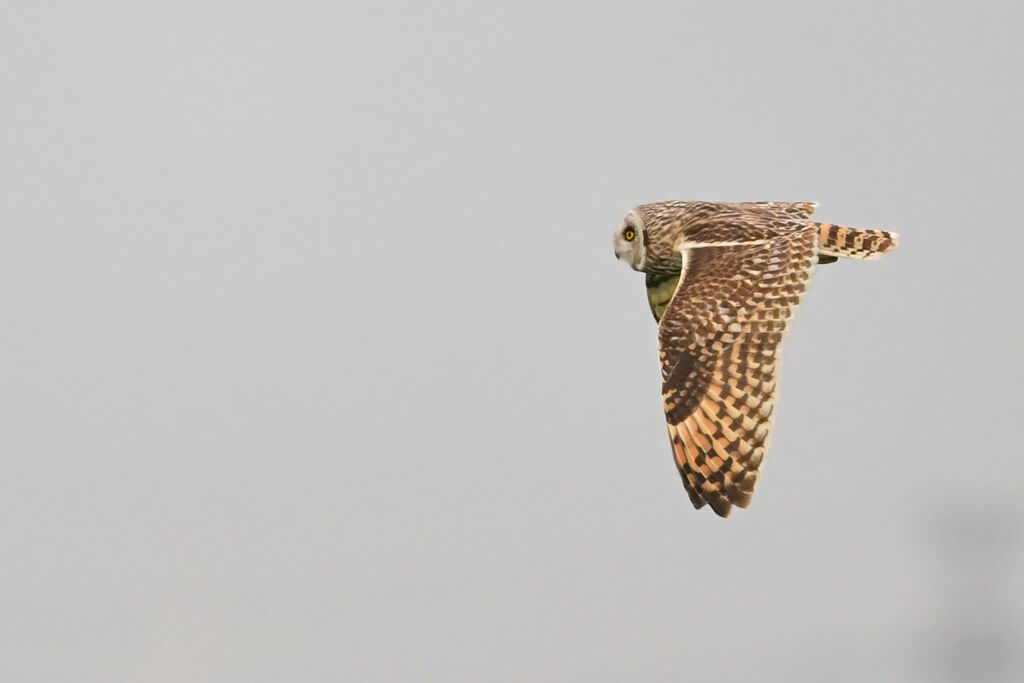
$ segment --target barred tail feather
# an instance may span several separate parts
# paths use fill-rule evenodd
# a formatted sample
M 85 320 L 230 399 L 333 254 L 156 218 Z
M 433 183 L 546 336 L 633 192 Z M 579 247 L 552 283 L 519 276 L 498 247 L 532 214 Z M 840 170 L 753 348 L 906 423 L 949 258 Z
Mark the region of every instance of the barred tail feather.
M 894 249 L 898 246 L 898 233 L 876 230 L 857 229 L 825 223 L 815 223 L 819 230 L 819 243 L 818 248 L 820 256 L 831 257 L 830 261 L 838 257 L 870 260 L 879 258 L 885 253 Z

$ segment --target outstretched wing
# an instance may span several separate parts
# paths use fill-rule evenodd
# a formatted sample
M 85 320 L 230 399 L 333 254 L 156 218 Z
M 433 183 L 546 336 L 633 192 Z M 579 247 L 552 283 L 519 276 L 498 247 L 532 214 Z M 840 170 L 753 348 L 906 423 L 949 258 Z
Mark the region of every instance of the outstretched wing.
M 719 516 L 727 517 L 733 504 L 746 508 L 751 498 L 768 441 L 776 399 L 780 345 L 795 308 L 800 302 L 813 269 L 816 233 L 813 226 L 794 227 L 793 231 L 763 233 L 761 239 L 682 244 L 684 274 L 659 324 L 659 341 L 663 380 L 663 399 L 675 460 L 692 503 L 699 509 L 707 502 Z

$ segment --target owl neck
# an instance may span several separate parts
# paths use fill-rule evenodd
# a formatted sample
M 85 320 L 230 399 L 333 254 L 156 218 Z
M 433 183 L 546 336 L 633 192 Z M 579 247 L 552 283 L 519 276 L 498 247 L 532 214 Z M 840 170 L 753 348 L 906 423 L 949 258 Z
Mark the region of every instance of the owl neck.
M 666 229 L 662 236 L 649 242 L 648 247 L 645 272 L 655 275 L 677 275 L 681 273 L 682 267 L 682 254 L 674 248 L 682 237 L 686 226 L 676 225 Z

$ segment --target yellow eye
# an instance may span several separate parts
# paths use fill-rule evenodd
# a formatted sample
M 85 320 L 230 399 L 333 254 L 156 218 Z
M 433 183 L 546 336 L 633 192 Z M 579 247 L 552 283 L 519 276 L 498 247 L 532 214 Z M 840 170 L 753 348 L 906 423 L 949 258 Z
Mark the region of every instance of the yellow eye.
M 634 241 L 636 234 L 632 228 L 628 228 L 624 231 L 623 236 L 626 241 Z

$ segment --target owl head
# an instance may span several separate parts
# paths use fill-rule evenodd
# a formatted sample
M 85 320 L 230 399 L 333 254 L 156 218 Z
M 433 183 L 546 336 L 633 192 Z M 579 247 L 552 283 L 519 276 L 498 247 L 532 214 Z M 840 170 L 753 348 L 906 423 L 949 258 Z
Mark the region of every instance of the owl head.
M 618 259 L 624 262 L 635 270 L 643 272 L 646 262 L 646 249 L 644 227 L 643 221 L 638 211 L 634 209 L 627 216 L 619 226 L 615 234 L 615 254 Z
M 654 275 L 679 274 L 682 266 L 682 257 L 676 246 L 686 231 L 728 205 L 718 205 L 704 202 L 682 201 L 666 201 L 637 206 L 629 212 L 615 233 L 615 256 L 629 265 L 635 270 Z

